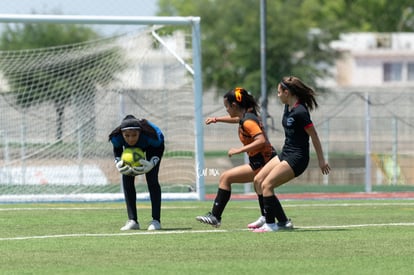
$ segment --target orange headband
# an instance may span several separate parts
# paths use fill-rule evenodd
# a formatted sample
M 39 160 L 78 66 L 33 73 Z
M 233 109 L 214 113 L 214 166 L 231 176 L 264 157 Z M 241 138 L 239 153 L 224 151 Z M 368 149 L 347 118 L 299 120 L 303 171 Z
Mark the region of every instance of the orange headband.
M 242 102 L 242 92 L 243 88 L 241 88 L 237 87 L 237 89 L 236 87 L 234 92 L 236 100 L 236 101 L 240 103 Z

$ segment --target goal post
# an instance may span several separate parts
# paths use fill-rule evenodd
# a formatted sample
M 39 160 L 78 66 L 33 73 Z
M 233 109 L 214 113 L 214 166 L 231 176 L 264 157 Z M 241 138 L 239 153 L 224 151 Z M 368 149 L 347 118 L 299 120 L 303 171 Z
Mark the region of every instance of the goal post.
M 51 201 L 81 201 L 118 200 L 123 198 L 119 186 L 120 176 L 114 179 L 113 171 L 112 148 L 107 139 L 110 130 L 119 124 L 122 116 L 128 113 L 145 118 L 158 125 L 166 136 L 166 150 L 160 171 L 163 199 L 191 199 L 204 200 L 205 194 L 204 179 L 201 172 L 204 168 L 203 97 L 202 91 L 200 17 L 78 16 L 74 15 L 0 14 L 0 23 L 44 23 L 98 25 L 145 25 L 152 26 L 138 32 L 130 32 L 117 36 L 75 45 L 19 51 L 0 51 L 2 59 L 0 63 L 0 105 L 3 113 L 0 122 L 0 146 L 2 150 L 0 158 L 0 202 Z M 120 48 L 127 63 L 119 65 L 128 68 L 118 75 L 110 70 L 117 70 L 115 63 L 121 60 L 104 61 L 98 69 L 116 75 L 92 84 L 88 79 L 93 70 L 83 73 L 84 68 L 98 63 L 98 55 Z M 39 100 L 28 107 L 16 104 L 16 91 L 7 90 L 13 81 L 21 83 L 29 78 L 36 81 L 33 90 L 25 90 L 18 95 L 36 93 L 31 99 Z M 186 46 L 185 35 L 169 37 L 159 36 L 155 30 L 163 26 L 186 26 L 190 29 L 191 47 L 188 57 L 184 51 Z M 54 141 L 55 135 L 47 132 L 54 127 L 59 115 L 55 114 L 56 102 L 65 102 L 63 119 L 64 124 L 62 138 Z M 57 92 L 58 98 L 47 100 L 40 95 L 39 86 L 57 90 L 63 86 L 71 94 Z M 136 182 L 145 191 L 136 193 L 138 198 L 148 198 L 144 176 L 138 176 Z M 65 74 L 64 78 L 51 84 L 50 76 Z M 66 81 L 72 83 L 90 83 L 80 87 L 75 86 L 68 88 Z M 51 177 L 62 177 L 56 182 L 52 182 Z M 24 67 L 17 61 L 25 58 Z M 153 49 L 157 42 L 160 49 Z M 147 88 L 146 84 L 158 84 Z M 73 73 L 77 69 L 77 65 L 80 73 Z M 87 79 L 77 79 L 73 75 Z M 175 38 L 181 41 L 170 42 Z M 42 71 L 34 73 L 37 68 Z M 117 181 L 118 187 L 113 189 Z

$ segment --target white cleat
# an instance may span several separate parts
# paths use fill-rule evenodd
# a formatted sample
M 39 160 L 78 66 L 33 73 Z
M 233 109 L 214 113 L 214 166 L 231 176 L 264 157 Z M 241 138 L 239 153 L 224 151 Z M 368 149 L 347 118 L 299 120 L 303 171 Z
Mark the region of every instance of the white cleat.
M 247 227 L 250 229 L 254 229 L 259 228 L 264 225 L 266 221 L 264 216 L 262 216 L 257 219 L 257 220 L 253 222 L 248 224 Z
M 137 221 L 132 220 L 128 220 L 124 226 L 120 229 L 121 231 L 132 230 L 136 230 L 140 229 L 139 223 L 135 222 Z
M 155 220 L 152 220 L 147 230 L 151 230 L 149 231 L 155 230 L 159 230 L 161 229 L 161 225 L 159 221 Z
M 278 227 L 276 223 L 269 224 L 265 223 L 264 225 L 259 228 L 254 229 L 253 232 L 259 233 L 272 232 L 278 231 Z

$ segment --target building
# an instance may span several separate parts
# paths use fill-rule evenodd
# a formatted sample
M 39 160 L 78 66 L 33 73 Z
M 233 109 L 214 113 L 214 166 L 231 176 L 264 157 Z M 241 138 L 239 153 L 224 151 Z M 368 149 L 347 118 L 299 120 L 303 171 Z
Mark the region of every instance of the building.
M 340 35 L 339 40 L 333 41 L 329 45 L 341 55 L 335 62 L 336 66 L 332 69 L 334 77 L 331 81 L 325 82 L 336 96 L 332 96 L 321 104 L 325 109 L 336 111 L 324 113 L 336 119 L 330 119 L 330 139 L 336 147 L 333 151 L 351 151 L 355 148 L 359 148 L 360 152 L 365 152 L 365 156 L 370 155 L 372 164 L 372 181 L 378 184 L 394 184 L 401 183 L 414 184 L 413 161 L 414 149 L 411 142 L 414 131 L 412 106 L 414 102 L 414 33 L 349 33 Z M 353 169 L 349 163 L 343 166 L 347 168 L 345 174 L 352 173 Z M 318 119 L 325 119 L 324 115 Z
M 391 86 L 396 87 L 401 87 L 414 86 L 414 33 L 348 33 L 340 35 L 340 39 L 331 43 L 331 47 L 341 53 L 341 57 L 336 61 L 335 79 L 336 84 L 341 87 L 357 86 L 362 87 L 382 86 L 385 87 Z

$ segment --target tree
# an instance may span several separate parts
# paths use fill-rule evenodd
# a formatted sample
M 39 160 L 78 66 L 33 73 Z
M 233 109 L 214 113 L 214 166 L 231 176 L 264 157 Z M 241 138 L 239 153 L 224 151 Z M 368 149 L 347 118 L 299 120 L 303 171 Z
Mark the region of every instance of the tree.
M 256 0 L 247 0 L 243 1 L 235 0 L 219 1 L 159 0 L 159 15 L 179 16 L 201 16 L 203 81 L 206 88 L 216 88 L 220 93 L 235 86 L 244 86 L 256 95 L 260 94 L 260 3 Z M 268 1 L 267 10 L 267 66 L 266 70 L 268 87 L 274 87 L 283 76 L 290 74 L 297 74 L 307 82 L 315 83 L 316 79 L 328 73 L 321 65 L 326 63 L 330 64 L 333 60 L 333 55 L 326 45 L 330 38 L 322 29 L 312 32 L 312 27 L 319 28 L 309 20 L 307 16 L 303 16 L 300 1 Z
M 15 95 L 17 105 L 24 109 L 36 104 L 49 101 L 53 102 L 56 112 L 56 140 L 61 140 L 63 132 L 63 121 L 65 106 L 78 96 L 80 92 L 74 85 L 81 86 L 88 90 L 95 91 L 96 84 L 105 79 L 113 77 L 114 72 L 109 72 L 103 69 L 110 60 L 120 60 L 115 56 L 119 55 L 118 49 L 113 48 L 103 51 L 92 51 L 70 61 L 70 66 L 51 53 L 45 57 L 51 62 L 28 65 L 23 64 L 28 60 L 14 60 L 16 68 L 21 68 L 19 73 L 25 77 L 17 78 L 12 77 L 13 72 L 8 73 L 4 66 L 10 66 L 10 62 L 6 64 L 4 58 L 0 58 L 0 67 L 9 83 L 11 90 Z M 71 45 L 75 48 L 79 43 L 99 38 L 99 35 L 90 28 L 77 25 L 51 24 L 47 23 L 39 24 L 28 24 L 8 25 L 0 38 L 1 55 L 7 55 L 7 51 L 35 49 L 65 45 Z M 88 104 L 94 104 L 94 92 L 88 96 Z M 120 65 L 114 64 L 110 64 L 121 69 Z M 89 128 L 89 132 L 93 127 L 93 121 Z M 70 46 L 66 48 L 70 52 Z
M 282 76 L 294 74 L 298 76 L 311 85 L 316 86 L 316 80 L 322 80 L 329 75 L 329 66 L 334 61 L 335 55 L 328 46 L 330 41 L 337 39 L 340 33 L 355 31 L 389 32 L 414 30 L 414 16 L 412 0 L 389 1 L 385 0 L 281 0 L 277 1 L 267 1 L 267 66 L 266 71 L 268 87 L 275 87 Z M 227 90 L 237 85 L 243 86 L 258 94 L 260 87 L 260 1 L 256 0 L 207 0 L 203 1 L 187 0 L 159 0 L 159 15 L 170 16 L 201 16 L 203 78 L 205 87 L 221 90 Z

